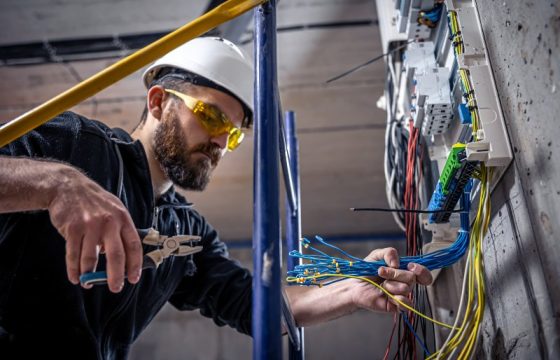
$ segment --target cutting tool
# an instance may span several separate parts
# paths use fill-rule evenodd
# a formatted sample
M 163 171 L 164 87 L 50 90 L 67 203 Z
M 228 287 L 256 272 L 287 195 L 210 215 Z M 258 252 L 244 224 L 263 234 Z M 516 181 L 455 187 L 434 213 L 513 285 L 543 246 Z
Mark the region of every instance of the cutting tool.
M 148 245 L 155 246 L 158 248 L 144 255 L 143 260 L 142 270 L 151 269 L 157 269 L 160 264 L 167 258 L 171 256 L 185 256 L 194 254 L 199 252 L 203 249 L 202 246 L 193 246 L 194 243 L 200 242 L 200 236 L 186 235 L 180 235 L 172 236 L 160 235 L 156 229 L 139 229 L 138 233 L 142 239 L 142 243 Z M 95 272 L 89 272 L 85 273 L 80 276 L 80 283 L 83 285 L 93 285 L 106 284 L 108 276 L 106 271 L 99 271 Z

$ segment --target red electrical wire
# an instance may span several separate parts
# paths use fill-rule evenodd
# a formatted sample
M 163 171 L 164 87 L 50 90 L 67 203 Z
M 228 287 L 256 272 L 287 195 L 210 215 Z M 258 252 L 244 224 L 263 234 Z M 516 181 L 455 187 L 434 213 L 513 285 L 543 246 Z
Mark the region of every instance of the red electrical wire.
M 423 176 L 421 160 L 423 155 L 423 147 L 420 145 L 420 161 L 418 161 L 418 149 L 421 137 L 420 130 L 413 126 L 413 120 L 409 119 L 409 137 L 407 145 L 406 162 L 405 185 L 403 197 L 403 204 L 405 209 L 419 209 L 420 203 L 418 188 Z M 397 318 L 395 314 L 392 332 L 384 356 L 384 360 L 388 359 L 392 342 L 397 325 L 403 327 L 403 333 L 399 332 L 397 348 L 400 350 L 394 355 L 400 359 L 402 351 L 407 359 L 417 359 L 416 342 L 414 334 L 409 328 L 403 325 L 401 321 L 397 322 Z M 406 255 L 411 256 L 418 255 L 420 249 L 418 247 L 418 214 L 412 213 L 405 213 Z M 415 314 L 408 312 L 409 323 L 414 327 L 416 320 Z M 409 299 L 414 303 L 414 296 L 411 292 Z
M 386 350 L 384 355 L 383 360 L 388 360 L 389 355 L 393 338 L 395 331 L 397 323 L 397 314 L 395 311 L 393 319 L 393 325 L 391 333 Z
M 408 209 L 418 209 L 419 201 L 416 183 L 417 157 L 417 152 L 420 130 L 414 127 L 412 119 L 409 122 L 409 140 L 407 146 L 406 178 L 405 181 L 404 207 Z M 418 255 L 417 240 L 417 233 L 418 219 L 417 214 L 407 213 L 405 216 L 406 241 L 407 245 L 406 253 L 410 256 Z M 405 327 L 403 336 L 404 344 L 409 351 L 407 352 L 409 357 L 416 358 L 416 342 L 413 334 L 409 329 Z M 413 327 L 416 319 L 414 314 L 409 312 L 408 316 L 411 324 Z M 413 294 L 410 294 L 409 298 L 412 302 L 414 299 Z

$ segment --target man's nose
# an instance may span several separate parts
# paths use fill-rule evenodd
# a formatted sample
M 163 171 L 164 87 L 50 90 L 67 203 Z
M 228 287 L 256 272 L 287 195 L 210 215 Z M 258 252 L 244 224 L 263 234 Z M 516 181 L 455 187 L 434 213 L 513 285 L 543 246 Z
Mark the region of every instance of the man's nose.
M 223 134 L 216 136 L 215 136 L 211 138 L 211 142 L 219 146 L 220 149 L 223 150 L 227 148 L 229 134 L 227 133 L 223 133 Z

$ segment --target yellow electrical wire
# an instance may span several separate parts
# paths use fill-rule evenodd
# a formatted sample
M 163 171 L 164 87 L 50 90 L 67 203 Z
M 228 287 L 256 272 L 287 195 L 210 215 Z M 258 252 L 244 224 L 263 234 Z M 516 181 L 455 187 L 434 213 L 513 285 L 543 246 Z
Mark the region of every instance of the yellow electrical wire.
M 490 206 L 489 181 L 493 171 L 481 163 L 478 173 L 480 182 L 480 196 L 475 219 L 472 226 L 468 250 L 469 255 L 465 269 L 467 278 L 467 302 L 460 326 L 458 327 L 440 322 L 418 311 L 399 300 L 380 285 L 365 277 L 333 273 L 321 273 L 302 278 L 288 277 L 288 282 L 304 282 L 308 280 L 315 282 L 323 278 L 332 277 L 353 278 L 368 282 L 378 288 L 402 307 L 435 324 L 451 329 L 449 339 L 442 348 L 429 356 L 428 360 L 444 358 L 455 358 L 455 353 L 459 351 L 457 359 L 462 360 L 469 359 L 475 350 L 481 323 L 482 323 L 485 305 L 484 266 L 482 252 L 482 242 L 489 226 L 490 220 Z M 465 85 L 465 90 L 473 97 L 469 100 L 473 103 L 474 97 L 468 76 L 468 72 L 464 71 L 461 75 Z M 477 113 L 476 106 L 472 112 Z M 459 308 L 457 316 L 461 316 Z M 478 125 L 473 122 L 473 127 Z
M 311 275 L 307 277 L 302 277 L 298 278 L 294 277 L 287 277 L 287 282 L 301 282 L 307 280 L 315 281 L 322 278 L 333 277 L 349 278 L 358 279 L 369 283 L 375 286 L 401 306 L 423 318 L 436 324 L 440 326 L 448 328 L 453 330 L 457 328 L 447 324 L 434 319 L 424 314 L 403 302 L 398 299 L 392 294 L 387 290 L 372 280 L 366 277 L 358 276 L 336 273 L 321 273 L 317 275 Z
M 483 274 L 484 270 L 482 252 L 482 242 L 487 231 L 490 221 L 490 206 L 489 181 L 492 175 L 492 169 L 487 168 L 481 163 L 480 176 L 480 198 L 475 219 L 471 231 L 471 239 L 468 250 L 472 261 L 467 262 L 467 276 L 468 288 L 467 303 L 461 326 L 453 336 L 442 348 L 428 357 L 427 359 L 443 358 L 452 357 L 455 352 L 460 350 L 457 359 L 467 359 L 472 356 L 478 336 L 481 323 L 483 318 L 485 303 L 485 287 Z
M 11 121 L 0 128 L 0 148 L 51 119 L 57 115 L 106 88 L 157 59 L 186 42 L 191 40 L 265 2 L 267 0 L 229 0 L 210 11 L 180 28 L 108 67 L 71 88 Z
M 477 141 L 478 134 L 477 133 L 480 128 L 479 114 L 477 104 L 472 85 L 470 79 L 470 75 L 468 69 L 462 68 L 459 71 L 461 82 L 464 92 L 464 96 L 471 115 L 474 141 Z
M 462 54 L 464 52 L 463 43 L 462 37 L 459 24 L 457 17 L 456 11 L 452 10 L 448 12 L 449 20 L 451 31 L 451 38 L 454 49 L 456 55 Z
M 465 358 L 471 353 L 478 327 L 482 315 L 484 298 L 483 287 L 483 278 L 479 277 L 481 264 L 480 239 L 480 223 L 483 218 L 484 207 L 487 197 L 486 185 L 481 187 L 480 202 L 476 217 L 471 234 L 473 236 L 470 249 L 473 253 L 473 257 L 474 261 L 466 271 L 469 271 L 469 303 L 465 315 L 463 325 L 460 332 L 449 342 L 449 347 L 443 353 L 444 357 L 455 352 L 466 339 L 466 342 L 459 355 L 459 359 Z M 482 184 L 486 184 L 485 180 L 486 172 L 482 169 Z M 477 296 L 475 301 L 475 285 L 477 292 Z
M 402 307 L 435 324 L 451 329 L 451 333 L 448 340 L 441 349 L 427 357 L 428 360 L 452 357 L 459 350 L 458 360 L 470 359 L 476 346 L 481 323 L 482 323 L 485 305 L 485 295 L 484 268 L 482 252 L 482 242 L 489 226 L 490 220 L 490 189 L 489 182 L 492 175 L 492 170 L 481 163 L 478 173 L 480 182 L 480 193 L 478 206 L 475 219 L 472 226 L 468 250 L 468 258 L 465 270 L 467 278 L 467 302 L 460 327 L 443 323 L 422 313 L 399 300 L 392 294 L 371 279 L 365 277 L 335 273 L 322 273 L 300 278 L 288 277 L 287 281 L 293 283 L 311 281 L 315 283 L 321 279 L 329 277 L 352 278 L 365 281 L 375 286 Z M 465 90 L 471 90 L 468 73 L 464 72 L 461 77 L 465 76 Z M 461 316 L 459 308 L 457 316 Z M 473 112 L 478 112 L 475 107 Z

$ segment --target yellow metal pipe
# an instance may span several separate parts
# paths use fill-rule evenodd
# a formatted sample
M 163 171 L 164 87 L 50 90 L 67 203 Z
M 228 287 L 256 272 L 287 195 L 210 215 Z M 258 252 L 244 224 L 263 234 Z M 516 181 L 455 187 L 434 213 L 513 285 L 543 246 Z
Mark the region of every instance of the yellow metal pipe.
M 209 12 L 147 46 L 119 61 L 53 98 L 9 122 L 0 128 L 0 148 L 51 119 L 66 110 L 76 105 L 157 59 L 186 42 L 228 21 L 267 1 L 265 0 L 229 0 Z

